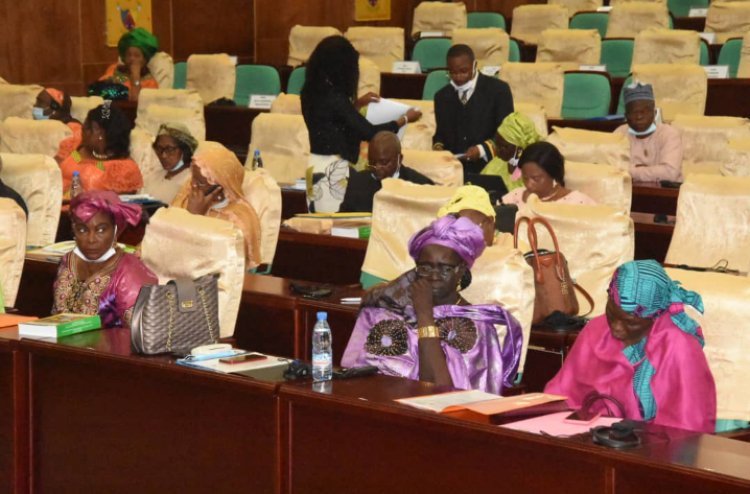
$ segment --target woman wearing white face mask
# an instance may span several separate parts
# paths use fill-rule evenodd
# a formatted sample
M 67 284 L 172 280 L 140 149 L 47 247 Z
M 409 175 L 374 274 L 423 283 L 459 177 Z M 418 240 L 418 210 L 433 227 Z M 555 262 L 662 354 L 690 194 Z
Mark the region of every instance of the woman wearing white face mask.
M 152 147 L 164 171 L 156 170 L 150 175 L 144 178 L 144 185 L 143 192 L 166 204 L 171 203 L 186 181 L 190 179 L 189 169 L 192 157 L 198 146 L 198 142 L 191 134 L 189 130 L 185 125 L 178 123 L 161 124 Z
M 140 207 L 121 202 L 117 194 L 107 191 L 83 192 L 71 200 L 70 211 L 76 245 L 76 249 L 62 258 L 54 285 L 54 299 L 52 313 L 68 312 L 86 314 L 99 314 L 103 327 L 119 327 L 129 325 L 133 307 L 141 287 L 145 284 L 158 284 L 156 276 L 134 255 L 125 253 L 116 246 L 117 234 L 122 232 L 128 225 L 134 226 L 138 224 L 142 213 Z
M 495 156 L 481 172 L 481 174 L 501 176 L 509 192 L 524 185 L 520 167 L 518 165 L 520 157 L 524 149 L 542 139 L 536 130 L 534 123 L 526 116 L 518 112 L 513 112 L 505 118 L 497 130 L 494 141 Z

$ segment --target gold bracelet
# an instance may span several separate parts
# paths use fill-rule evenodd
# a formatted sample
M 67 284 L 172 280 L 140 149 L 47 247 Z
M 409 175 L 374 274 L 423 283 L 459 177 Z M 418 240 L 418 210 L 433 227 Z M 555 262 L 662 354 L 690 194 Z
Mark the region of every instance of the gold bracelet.
M 418 335 L 419 339 L 424 338 L 439 338 L 440 336 L 439 330 L 437 326 L 433 325 L 428 325 L 430 326 L 426 326 L 418 328 Z

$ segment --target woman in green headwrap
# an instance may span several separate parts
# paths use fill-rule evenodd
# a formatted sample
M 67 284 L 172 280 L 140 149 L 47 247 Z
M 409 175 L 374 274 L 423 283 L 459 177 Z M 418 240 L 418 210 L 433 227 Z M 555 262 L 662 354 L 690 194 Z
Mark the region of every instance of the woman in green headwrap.
M 158 50 L 159 46 L 158 39 L 148 31 L 142 28 L 135 28 L 122 36 L 118 43 L 118 52 L 123 64 L 114 64 L 110 66 L 100 80 L 122 84 L 129 89 L 129 101 L 137 101 L 141 88 L 158 88 L 158 83 L 150 73 L 147 65 L 149 61 Z
M 513 112 L 506 117 L 497 130 L 495 138 L 495 156 L 480 173 L 487 175 L 496 175 L 501 177 L 509 191 L 523 186 L 520 168 L 518 166 L 518 161 L 523 150 L 530 145 L 542 140 L 535 127 L 534 123 L 526 116 L 518 112 Z

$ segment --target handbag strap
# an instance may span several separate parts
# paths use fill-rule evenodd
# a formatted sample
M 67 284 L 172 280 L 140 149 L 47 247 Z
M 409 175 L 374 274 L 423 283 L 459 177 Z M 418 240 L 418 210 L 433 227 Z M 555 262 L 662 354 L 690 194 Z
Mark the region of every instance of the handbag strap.
M 527 225 L 527 238 L 534 255 L 535 268 L 535 277 L 538 283 L 543 283 L 543 276 L 541 270 L 541 266 L 538 253 L 538 245 L 536 231 L 530 218 L 526 217 L 520 217 L 517 221 L 514 230 L 514 248 L 518 249 L 518 234 L 521 224 L 526 223 Z
M 590 308 L 586 313 L 579 317 L 586 317 L 594 311 L 595 303 L 593 299 L 590 295 L 582 286 L 577 283 L 573 283 L 574 288 L 584 297 L 589 304 Z
M 565 280 L 565 262 L 561 253 L 560 250 L 555 232 L 549 222 L 545 218 L 538 216 L 531 219 L 529 225 L 531 230 L 531 225 L 541 224 L 546 228 L 552 240 L 554 246 L 556 261 L 556 273 L 559 281 L 564 282 Z M 534 240 L 536 240 L 537 236 L 534 225 Z

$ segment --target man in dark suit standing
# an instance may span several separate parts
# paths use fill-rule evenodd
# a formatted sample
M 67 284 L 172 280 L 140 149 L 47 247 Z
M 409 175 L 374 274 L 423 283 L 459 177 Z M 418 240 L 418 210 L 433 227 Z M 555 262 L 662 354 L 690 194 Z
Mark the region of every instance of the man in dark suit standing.
M 396 134 L 389 131 L 379 131 L 369 143 L 368 152 L 368 165 L 366 170 L 350 174 L 348 181 L 344 199 L 340 207 L 339 212 L 371 212 L 373 207 L 373 198 L 376 192 L 380 190 L 382 186 L 381 181 L 386 178 L 396 178 L 419 184 L 434 184 L 431 180 L 418 172 L 403 165 L 400 142 Z
M 448 150 L 458 156 L 464 165 L 464 173 L 479 173 L 494 156 L 493 136 L 505 117 L 514 111 L 513 98 L 508 84 L 494 77 L 489 77 L 479 73 L 474 54 L 469 46 L 462 44 L 451 46 L 447 55 L 447 65 L 450 77 L 450 84 L 444 87 L 435 94 L 434 102 L 437 128 L 433 140 L 433 150 Z

